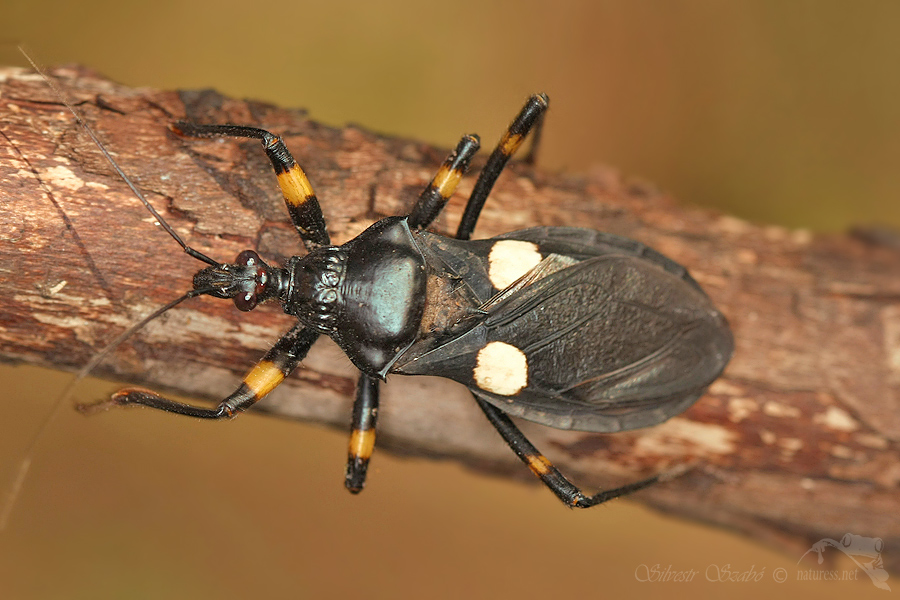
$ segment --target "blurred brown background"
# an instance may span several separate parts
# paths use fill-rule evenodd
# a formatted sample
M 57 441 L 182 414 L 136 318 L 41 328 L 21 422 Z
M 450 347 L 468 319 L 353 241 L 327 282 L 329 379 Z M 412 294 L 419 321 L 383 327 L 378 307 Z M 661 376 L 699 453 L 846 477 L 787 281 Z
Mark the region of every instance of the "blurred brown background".
M 2 63 L 24 64 L 14 45 L 23 41 L 43 64 L 80 62 L 129 85 L 168 88 L 215 88 L 227 94 L 309 109 L 313 117 L 334 125 L 353 122 L 371 129 L 451 146 L 463 132 L 477 132 L 491 145 L 528 93 L 545 90 L 552 100 L 539 162 L 546 168 L 580 171 L 605 163 L 671 192 L 683 202 L 713 207 L 755 221 L 834 232 L 856 224 L 900 226 L 900 71 L 900 3 L 717 1 L 515 2 L 361 2 L 256 4 L 229 0 L 190 2 L 4 1 L 0 28 Z M 86 420 L 65 409 L 51 423 L 7 532 L 0 534 L 0 598 L 425 597 L 618 597 L 625 593 L 671 597 L 839 596 L 876 593 L 863 573 L 859 582 L 795 582 L 796 556 L 784 556 L 726 533 L 667 519 L 622 501 L 587 512 L 566 511 L 545 489 L 469 474 L 456 465 L 376 455 L 366 493 L 353 498 L 342 488 L 345 434 L 251 415 L 227 424 L 202 423 L 147 411 L 121 411 Z M 4 367 L 3 410 L 0 416 L 0 474 L 4 491 L 19 455 L 68 376 L 29 368 Z M 642 566 L 699 571 L 691 583 L 643 583 L 635 576 Z M 760 583 L 710 583 L 708 568 L 765 571 Z M 91 400 L 117 386 L 79 388 L 78 398 Z M 776 568 L 788 569 L 788 583 L 773 583 Z

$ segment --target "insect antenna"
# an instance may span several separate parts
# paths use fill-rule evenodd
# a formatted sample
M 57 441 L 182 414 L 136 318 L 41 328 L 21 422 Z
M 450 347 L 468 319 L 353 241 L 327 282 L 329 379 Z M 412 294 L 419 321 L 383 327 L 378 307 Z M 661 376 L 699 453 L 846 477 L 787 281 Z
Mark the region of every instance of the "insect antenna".
M 213 288 L 192 289 L 180 297 L 159 308 L 136 323 L 118 336 L 97 353 L 77 372 L 75 376 L 66 386 L 54 402 L 50 410 L 44 418 L 25 450 L 6 497 L 0 509 L 0 532 L 5 530 L 14 505 L 31 466 L 34 451 L 59 409 L 71 396 L 77 384 L 88 375 L 114 350 L 150 322 L 187 299 L 212 292 Z M 105 401 L 94 404 L 80 404 L 75 407 L 81 412 L 88 415 L 105 406 Z
M 191 290 L 148 315 L 119 335 L 96 354 L 81 368 L 56 399 L 26 447 L 22 458 L 14 475 L 6 497 L 0 505 L 0 533 L 6 529 L 14 506 L 29 472 L 35 450 L 61 406 L 70 398 L 76 385 L 89 374 L 116 348 L 151 321 L 187 299 L 206 294 L 211 294 L 217 290 L 211 286 Z M 183 249 L 187 254 L 212 266 L 220 266 L 219 262 L 190 247 L 184 241 L 155 209 L 118 164 L 91 128 L 65 96 L 60 88 L 42 69 L 23 47 L 19 45 L 19 50 L 35 70 L 49 86 L 86 132 L 115 171 L 163 228 Z M 76 407 L 82 412 L 92 412 L 104 406 L 102 402 L 95 405 L 80 405 Z
M 118 164 L 92 129 L 84 120 L 80 114 L 69 101 L 55 82 L 41 69 L 33 58 L 27 53 L 23 47 L 19 46 L 20 51 L 36 71 L 40 75 L 70 112 L 92 140 L 115 171 L 166 232 L 181 246 L 185 253 L 212 266 L 219 266 L 220 263 L 189 246 L 174 230 L 150 203 L 140 190 Z

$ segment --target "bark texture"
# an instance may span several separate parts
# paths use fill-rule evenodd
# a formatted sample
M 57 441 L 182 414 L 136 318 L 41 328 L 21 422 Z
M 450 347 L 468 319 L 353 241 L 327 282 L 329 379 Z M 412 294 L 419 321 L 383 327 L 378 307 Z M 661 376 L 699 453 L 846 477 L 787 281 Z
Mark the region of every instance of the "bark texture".
M 827 236 L 754 225 L 731 217 L 683 207 L 646 185 L 628 184 L 613 169 L 599 168 L 584 176 L 560 176 L 514 163 L 498 182 L 475 233 L 478 238 L 535 225 L 578 225 L 636 238 L 687 266 L 732 323 L 737 351 L 723 378 L 688 412 L 653 429 L 610 435 L 558 431 L 523 422 L 523 429 L 561 468 L 588 491 L 688 465 L 683 475 L 638 495 L 647 504 L 678 515 L 731 527 L 800 555 L 820 538 L 840 539 L 846 533 L 883 538 L 885 560 L 900 567 L 900 251 L 889 237 Z M 140 205 L 44 82 L 31 72 L 0 70 L 0 324 L 1 359 L 75 370 L 128 325 L 190 288 L 192 274 L 202 266 L 185 255 Z M 124 169 L 186 241 L 212 257 L 230 260 L 247 247 L 276 262 L 301 251 L 266 157 L 254 141 L 186 141 L 173 136 L 166 126 L 176 119 L 260 125 L 281 134 L 316 188 L 335 244 L 348 240 L 380 217 L 406 212 L 447 152 L 415 141 L 383 137 L 356 127 L 337 129 L 317 124 L 300 111 L 226 98 L 214 92 L 166 92 L 122 87 L 81 69 L 56 69 L 54 76 Z M 212 400 L 224 396 L 292 321 L 274 305 L 245 314 L 215 299 L 198 299 L 176 308 L 141 332 L 96 370 L 99 375 Z M 531 476 L 495 434 L 464 389 L 441 379 L 393 377 L 384 387 L 378 447 L 411 454 L 451 457 L 475 468 L 526 478 Z M 282 416 L 347 427 L 356 374 L 332 342 L 320 339 L 304 366 L 258 408 Z M 452 232 L 474 181 L 468 176 L 434 229 Z M 483 132 L 488 147 L 506 124 L 498 123 L 497 132 Z

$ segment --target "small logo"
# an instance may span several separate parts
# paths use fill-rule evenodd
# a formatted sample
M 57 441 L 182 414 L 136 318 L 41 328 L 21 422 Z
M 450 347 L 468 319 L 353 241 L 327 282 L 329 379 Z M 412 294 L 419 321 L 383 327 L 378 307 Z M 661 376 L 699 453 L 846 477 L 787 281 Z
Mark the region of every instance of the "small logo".
M 818 553 L 818 564 L 824 564 L 824 552 L 829 546 L 838 549 L 853 561 L 857 566 L 869 576 L 875 586 L 886 591 L 890 591 L 890 587 L 886 582 L 888 574 L 884 567 L 883 560 L 881 555 L 884 544 L 881 538 L 866 537 L 848 533 L 843 536 L 839 542 L 829 538 L 824 538 L 813 544 L 809 550 L 798 560 L 798 565 L 808 553 L 814 552 Z

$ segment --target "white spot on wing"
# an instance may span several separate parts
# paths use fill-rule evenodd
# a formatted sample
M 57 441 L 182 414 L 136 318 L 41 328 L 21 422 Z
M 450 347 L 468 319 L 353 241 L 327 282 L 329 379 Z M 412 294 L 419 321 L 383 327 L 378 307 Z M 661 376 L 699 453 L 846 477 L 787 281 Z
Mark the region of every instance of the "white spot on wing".
M 473 374 L 476 384 L 483 390 L 500 395 L 509 396 L 516 394 L 528 384 L 528 369 L 526 356 L 519 348 L 503 342 L 495 341 L 489 343 L 479 351 L 475 368 Z
M 492 284 L 499 290 L 505 289 L 541 262 L 542 257 L 535 243 L 517 240 L 499 240 L 492 246 L 488 259 L 489 263 L 489 277 Z

